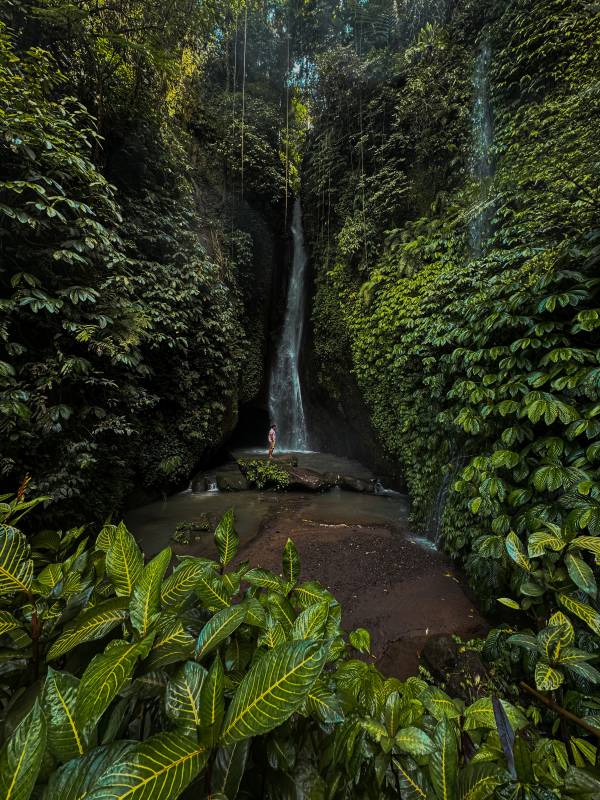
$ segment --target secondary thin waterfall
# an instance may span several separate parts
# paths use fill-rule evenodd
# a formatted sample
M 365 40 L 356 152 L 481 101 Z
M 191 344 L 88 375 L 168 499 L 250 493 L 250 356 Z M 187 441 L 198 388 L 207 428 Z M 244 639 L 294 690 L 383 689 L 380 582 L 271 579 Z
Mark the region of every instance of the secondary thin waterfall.
M 294 204 L 292 223 L 293 249 L 292 269 L 289 284 L 283 330 L 278 344 L 271 377 L 269 399 L 269 407 L 272 419 L 278 426 L 278 445 L 280 449 L 294 451 L 303 451 L 308 449 L 308 439 L 299 370 L 299 359 L 303 333 L 305 310 L 305 288 L 306 258 L 300 201 L 297 197 Z
M 473 76 L 473 86 L 474 100 L 472 121 L 473 129 L 473 149 L 471 161 L 471 172 L 479 188 L 478 204 L 470 226 L 471 250 L 475 258 L 482 256 L 486 240 L 490 233 L 490 210 L 488 206 L 488 196 L 494 169 L 492 157 L 493 135 L 493 118 L 490 97 L 490 87 L 489 74 L 492 54 L 489 41 L 484 40 L 480 47 L 476 60 Z

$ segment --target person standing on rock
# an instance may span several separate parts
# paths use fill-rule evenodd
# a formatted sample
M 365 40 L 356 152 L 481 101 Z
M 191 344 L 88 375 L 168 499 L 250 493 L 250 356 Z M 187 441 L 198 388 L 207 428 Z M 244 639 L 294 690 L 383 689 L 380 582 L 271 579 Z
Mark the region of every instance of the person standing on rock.
M 275 423 L 272 423 L 268 435 L 268 457 L 270 461 L 272 459 L 276 444 L 276 433 L 277 427 Z

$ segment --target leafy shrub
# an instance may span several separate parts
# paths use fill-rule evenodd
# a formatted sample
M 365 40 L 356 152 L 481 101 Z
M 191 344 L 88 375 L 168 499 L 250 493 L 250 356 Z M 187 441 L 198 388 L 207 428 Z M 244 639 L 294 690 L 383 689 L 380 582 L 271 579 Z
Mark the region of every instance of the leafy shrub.
M 238 463 L 242 472 L 250 485 L 255 487 L 260 490 L 268 488 L 273 488 L 277 490 L 284 490 L 289 484 L 289 474 L 285 468 L 272 461 L 254 459 L 256 460 L 240 460 Z
M 239 543 L 230 510 L 218 524 L 214 537 L 219 559 L 182 557 L 167 577 L 172 552 L 167 548 L 147 562 L 124 524 L 105 526 L 91 545 L 80 527 L 64 533 L 47 531 L 30 540 L 11 523 L 40 501 L 25 501 L 22 495 L 15 499 L 3 498 L 0 532 L 0 621 L 4 645 L 1 687 L 4 746 L 0 754 L 0 788 L 3 798 L 14 784 L 23 800 L 42 792 L 47 800 L 131 795 L 143 800 L 173 800 L 202 792 L 234 800 L 240 789 L 245 797 L 309 796 L 384 798 L 529 798 L 592 797 L 598 779 L 581 765 L 582 752 L 592 761 L 596 750 L 579 738 L 579 759 L 571 763 L 564 744 L 539 735 L 520 706 L 483 695 L 466 706 L 420 678 L 385 679 L 372 664 L 352 658 L 353 648 L 368 653 L 371 639 L 363 628 L 346 635 L 340 626 L 342 610 L 331 594 L 314 581 L 300 581 L 300 559 L 291 539 L 284 548 L 281 575 L 245 564 L 231 565 Z

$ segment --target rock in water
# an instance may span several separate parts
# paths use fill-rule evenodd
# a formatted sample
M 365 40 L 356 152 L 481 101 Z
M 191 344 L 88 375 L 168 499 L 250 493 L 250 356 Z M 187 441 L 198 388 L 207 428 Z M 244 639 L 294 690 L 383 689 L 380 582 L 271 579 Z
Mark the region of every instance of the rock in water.
M 249 484 L 245 477 L 240 472 L 226 472 L 224 473 L 217 473 L 216 480 L 218 489 L 223 492 L 240 491 L 244 491 L 249 489 Z

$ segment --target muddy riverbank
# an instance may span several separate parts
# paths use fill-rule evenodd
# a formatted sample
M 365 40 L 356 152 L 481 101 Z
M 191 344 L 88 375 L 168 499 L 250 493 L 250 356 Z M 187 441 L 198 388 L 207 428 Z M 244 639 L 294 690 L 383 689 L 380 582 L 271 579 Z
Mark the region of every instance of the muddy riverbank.
M 408 524 L 408 503 L 403 495 L 383 496 L 355 494 L 336 489 L 326 493 L 276 493 L 252 491 L 230 493 L 208 492 L 186 492 L 132 511 L 127 517 L 127 523 L 149 556 L 169 544 L 177 554 L 217 556 L 211 533 L 199 534 L 196 541 L 188 545 L 174 543 L 171 538 L 177 525 L 204 515 L 215 521 L 232 506 L 241 543 L 237 559 L 280 572 L 282 549 L 288 537 L 293 539 L 301 556 L 303 578 L 317 580 L 327 587 L 342 604 L 344 628 L 366 627 L 372 634 L 373 654 L 384 673 L 401 677 L 414 674 L 422 648 L 429 637 L 452 632 L 467 638 L 483 633 L 486 626 L 449 561 L 429 542 L 413 535 Z

